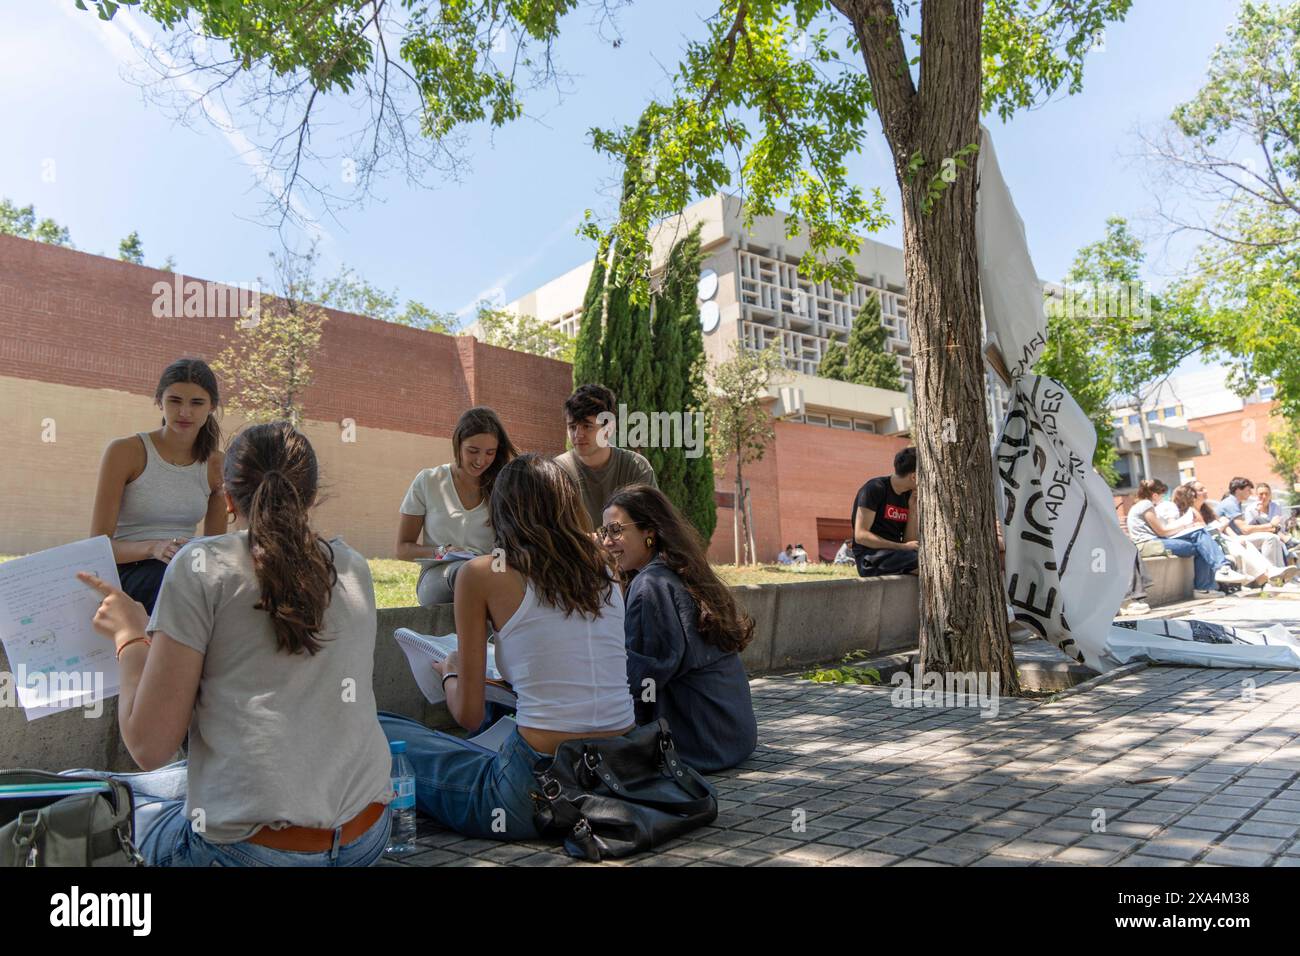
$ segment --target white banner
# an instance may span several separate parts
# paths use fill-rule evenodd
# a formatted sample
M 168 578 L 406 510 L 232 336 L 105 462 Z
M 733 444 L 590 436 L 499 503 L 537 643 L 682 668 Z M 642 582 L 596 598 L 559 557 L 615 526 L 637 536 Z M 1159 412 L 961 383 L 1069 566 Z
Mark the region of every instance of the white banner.
M 981 125 L 981 142 L 977 162 L 978 178 L 976 220 L 976 238 L 983 309 L 989 343 L 996 346 L 1012 380 L 1028 373 L 1046 345 L 1046 319 L 1042 286 L 1030 257 L 1023 223 L 1001 174 L 988 130 Z
M 1116 521 L 1111 490 L 1091 465 L 1097 435 L 1091 422 L 1062 386 L 1046 376 L 1026 375 L 1016 380 L 1006 418 L 995 448 L 996 465 L 1002 483 L 1008 601 L 1016 618 L 1075 660 L 1099 671 L 1108 669 L 1103 659 L 1112 621 L 1129 586 L 1137 551 Z

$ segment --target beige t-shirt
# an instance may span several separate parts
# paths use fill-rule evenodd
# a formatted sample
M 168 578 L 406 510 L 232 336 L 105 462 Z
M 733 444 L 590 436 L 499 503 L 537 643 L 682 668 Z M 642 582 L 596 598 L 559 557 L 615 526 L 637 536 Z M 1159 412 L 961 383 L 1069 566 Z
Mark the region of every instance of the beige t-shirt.
M 648 460 L 636 452 L 611 446 L 611 457 L 602 469 L 594 470 L 583 465 L 573 450 L 558 455 L 555 460 L 578 484 L 591 520 L 593 530 L 601 526 L 604 504 L 614 492 L 625 485 L 642 484 L 658 487 L 653 469 Z
M 403 515 L 424 516 L 424 543 L 429 546 L 441 546 L 483 554 L 491 553 L 494 546 L 494 534 L 488 522 L 489 510 L 486 498 L 472 509 L 465 509 L 454 484 L 451 463 L 421 471 L 413 481 L 401 504 L 400 510 Z
M 338 577 L 319 637 L 324 647 L 315 654 L 278 652 L 269 614 L 253 607 L 262 598 L 245 531 L 191 540 L 170 562 L 148 627 L 204 654 L 203 669 L 189 732 L 186 816 L 193 821 L 195 809 L 203 810 L 205 840 L 220 844 L 243 841 L 265 825 L 332 828 L 349 821 L 371 803 L 391 801 L 390 749 L 377 717 L 372 681 L 376 627 L 376 608 L 370 571 L 364 558 L 338 538 L 331 540 Z

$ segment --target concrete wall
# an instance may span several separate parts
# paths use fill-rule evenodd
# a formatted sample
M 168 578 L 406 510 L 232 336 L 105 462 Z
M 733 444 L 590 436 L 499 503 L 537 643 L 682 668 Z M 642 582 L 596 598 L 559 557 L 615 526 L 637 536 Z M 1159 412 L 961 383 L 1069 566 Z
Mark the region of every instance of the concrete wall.
M 742 656 L 747 670 L 752 675 L 838 660 L 851 651 L 886 653 L 916 647 L 920 605 L 917 578 L 904 576 L 736 587 L 737 598 L 756 621 L 755 638 Z M 54 770 L 85 768 L 130 771 L 137 769 L 119 738 L 116 697 L 104 702 L 102 715 L 92 719 L 77 709 L 28 722 L 21 708 L 0 706 L 0 769 L 27 768 Z M 429 705 L 417 687 L 402 651 L 391 635 L 397 627 L 408 627 L 420 632 L 443 634 L 455 631 L 451 604 L 430 610 L 418 607 L 380 610 L 377 628 L 373 685 L 378 709 L 401 713 L 435 727 L 450 725 L 445 707 Z M 0 674 L 10 671 L 7 657 L 0 646 Z

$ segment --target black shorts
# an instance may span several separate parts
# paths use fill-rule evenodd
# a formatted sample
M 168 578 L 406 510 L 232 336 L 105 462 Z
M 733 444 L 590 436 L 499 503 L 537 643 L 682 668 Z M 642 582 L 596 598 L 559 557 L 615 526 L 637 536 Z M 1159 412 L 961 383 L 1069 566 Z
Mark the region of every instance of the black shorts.
M 151 615 L 168 565 L 164 562 L 152 558 L 129 563 L 117 565 L 122 590 L 129 596 L 142 604 Z
M 917 570 L 919 557 L 917 550 L 881 549 L 862 549 L 855 556 L 859 577 L 866 577 L 908 573 Z

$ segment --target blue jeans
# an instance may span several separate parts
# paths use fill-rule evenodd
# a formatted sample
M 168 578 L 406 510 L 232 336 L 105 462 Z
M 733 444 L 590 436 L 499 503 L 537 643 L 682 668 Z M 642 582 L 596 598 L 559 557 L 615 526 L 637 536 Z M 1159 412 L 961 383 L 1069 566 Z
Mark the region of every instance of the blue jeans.
M 184 812 L 187 778 L 187 761 L 181 761 L 154 771 L 138 773 L 110 773 L 88 770 L 64 771 L 68 774 L 82 774 L 115 778 L 131 787 L 134 800 L 135 842 L 147 865 L 163 867 L 354 866 L 370 866 L 382 856 L 389 838 L 390 812 L 387 808 L 378 820 L 356 840 L 323 852 L 298 852 L 274 849 L 245 841 L 232 844 L 213 844 L 196 832 Z
M 381 711 L 378 716 L 388 740 L 406 740 L 408 757 L 415 771 L 417 809 L 449 829 L 469 836 L 505 840 L 530 840 L 539 836 L 533 822 L 534 802 L 531 795 L 537 786 L 531 770 L 542 757 L 515 730 L 495 756 L 468 746 L 460 738 L 429 729 L 416 720 Z
M 1207 531 L 1201 529 L 1190 535 L 1160 539 L 1170 554 L 1181 557 L 1193 556 L 1194 560 L 1195 588 L 1199 590 L 1218 590 L 1214 572 L 1229 562 L 1221 548 Z

